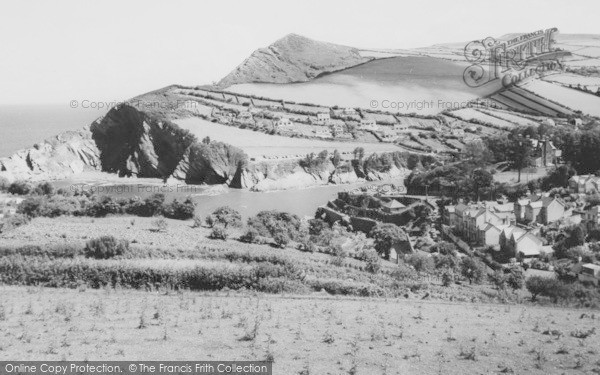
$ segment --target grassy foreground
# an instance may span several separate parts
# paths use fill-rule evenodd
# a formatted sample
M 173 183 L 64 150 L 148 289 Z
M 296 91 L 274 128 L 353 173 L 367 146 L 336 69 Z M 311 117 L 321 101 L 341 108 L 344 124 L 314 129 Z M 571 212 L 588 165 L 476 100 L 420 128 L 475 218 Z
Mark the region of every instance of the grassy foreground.
M 85 290 L 0 286 L 0 358 L 7 360 L 61 360 L 141 360 L 145 359 L 184 360 L 274 360 L 274 374 L 379 374 L 564 373 L 597 373 L 600 369 L 599 352 L 600 336 L 589 331 L 598 324 L 598 317 L 588 312 L 556 308 L 483 304 L 469 304 L 397 299 L 333 298 L 322 294 L 309 297 L 286 297 L 249 293 L 180 292 L 154 293 L 121 289 Z

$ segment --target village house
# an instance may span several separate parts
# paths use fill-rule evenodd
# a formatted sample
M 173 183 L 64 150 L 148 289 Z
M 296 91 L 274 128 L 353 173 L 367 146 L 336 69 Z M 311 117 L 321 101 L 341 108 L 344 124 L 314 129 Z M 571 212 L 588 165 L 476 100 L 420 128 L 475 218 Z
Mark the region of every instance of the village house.
M 375 119 L 369 118 L 364 118 L 360 120 L 359 129 L 361 130 L 372 131 L 376 131 L 380 129 L 376 123 Z
M 396 133 L 388 129 L 384 129 L 378 133 L 380 138 L 382 142 L 394 142 L 398 137 Z
M 348 116 L 354 116 L 358 114 L 358 112 L 353 108 L 344 108 L 342 112 L 343 115 Z
M 599 265 L 589 263 L 582 265 L 580 272 L 579 271 L 578 278 L 580 282 L 590 282 L 597 286 L 599 285 L 600 275 L 600 265 Z
M 317 124 L 320 125 L 325 125 L 329 124 L 330 120 L 331 120 L 330 115 L 329 113 L 317 113 Z
M 579 118 L 571 118 L 573 119 L 569 119 L 568 123 L 576 127 L 581 127 L 583 123 L 582 124 L 582 120 Z
M 392 199 L 388 202 L 383 202 L 381 205 L 382 210 L 387 213 L 397 213 L 401 211 L 407 207 L 403 204 L 394 199 Z
M 328 129 L 330 128 L 323 127 L 319 127 L 312 131 L 314 132 L 316 137 L 323 138 L 332 138 L 333 136 L 331 130 Z
M 599 229 L 600 227 L 600 206 L 593 206 L 587 210 L 582 213 L 583 215 L 583 220 L 582 220 L 586 226 L 588 230 Z
M 512 225 L 503 229 L 499 239 L 501 250 L 512 255 L 516 258 L 525 259 L 535 257 L 539 257 L 542 252 L 543 240 L 533 233 L 523 228 Z
M 547 139 L 538 140 L 532 139 L 531 142 L 534 149 L 533 155 L 534 159 L 534 165 L 537 167 L 545 167 L 555 165 L 559 162 L 562 155 L 562 151 L 555 147 L 551 141 Z
M 17 207 L 24 199 L 20 197 L 14 197 L 10 195 L 0 195 L 0 218 L 3 218 L 17 214 Z
M 331 129 L 333 133 L 337 135 L 338 134 L 346 132 L 346 126 L 344 122 L 340 120 L 336 119 L 332 119 L 329 123 Z
M 598 193 L 600 190 L 600 178 L 594 175 L 588 174 L 586 175 L 580 175 L 572 176 L 569 180 L 569 188 L 571 192 L 581 194 L 589 194 Z
M 452 136 L 461 137 L 465 135 L 465 134 L 464 130 L 461 128 L 452 128 L 450 132 Z
M 390 251 L 389 260 L 395 263 L 399 264 L 404 257 L 404 255 L 411 254 L 415 252 L 414 248 L 412 244 L 408 238 L 405 240 L 396 240 L 392 245 Z
M 409 130 L 409 125 L 406 123 L 398 122 L 400 123 L 395 123 L 392 128 L 393 131 L 397 133 L 401 132 L 405 132 Z
M 514 209 L 515 215 L 518 221 L 530 224 L 533 223 L 537 223 L 545 225 L 555 222 L 568 216 L 572 212 L 567 210 L 565 203 L 561 199 L 540 195 L 531 195 L 531 196 L 517 201 L 514 205 Z
M 443 221 L 453 228 L 465 241 L 481 246 L 494 246 L 499 244 L 497 239 L 502 228 L 509 225 L 515 221 L 512 204 L 503 202 L 489 201 L 485 201 L 467 205 L 462 202 L 454 206 L 445 206 Z
M 292 121 L 289 118 L 281 117 L 275 121 L 275 126 L 277 130 L 284 131 L 288 131 L 293 129 L 293 125 Z

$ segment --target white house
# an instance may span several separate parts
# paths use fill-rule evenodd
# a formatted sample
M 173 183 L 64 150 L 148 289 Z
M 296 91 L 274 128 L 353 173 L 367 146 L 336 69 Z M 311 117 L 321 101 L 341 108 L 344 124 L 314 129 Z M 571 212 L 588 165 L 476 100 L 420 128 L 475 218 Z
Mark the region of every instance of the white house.
M 289 118 L 282 117 L 278 119 L 277 119 L 275 123 L 275 125 L 278 129 L 283 130 L 287 130 L 292 128 L 293 126 L 293 124 Z
M 325 125 L 328 124 L 331 119 L 329 113 L 317 113 L 317 124 L 321 125 Z
M 332 138 L 333 136 L 329 128 L 323 127 L 319 127 L 314 130 L 314 132 L 316 137 L 323 138 Z
M 590 263 L 582 265 L 581 270 L 578 276 L 579 281 L 585 282 L 589 282 L 593 283 L 598 286 L 600 278 L 600 265 L 592 264 Z
M 359 127 L 360 130 L 376 131 L 380 129 L 376 123 L 375 119 L 369 118 L 363 118 L 365 119 L 361 119 Z

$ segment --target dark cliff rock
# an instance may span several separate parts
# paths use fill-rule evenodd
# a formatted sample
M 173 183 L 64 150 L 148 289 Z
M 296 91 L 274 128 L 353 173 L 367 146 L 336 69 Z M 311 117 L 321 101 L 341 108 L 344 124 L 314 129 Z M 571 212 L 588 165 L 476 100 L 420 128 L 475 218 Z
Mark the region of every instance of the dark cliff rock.
M 188 148 L 196 141 L 194 136 L 176 126 L 165 119 L 154 117 L 130 105 L 124 105 L 111 109 L 105 117 L 91 127 L 92 136 L 100 152 L 100 158 L 103 171 L 117 173 L 121 176 L 132 176 L 154 178 L 167 178 L 173 173 L 181 161 Z

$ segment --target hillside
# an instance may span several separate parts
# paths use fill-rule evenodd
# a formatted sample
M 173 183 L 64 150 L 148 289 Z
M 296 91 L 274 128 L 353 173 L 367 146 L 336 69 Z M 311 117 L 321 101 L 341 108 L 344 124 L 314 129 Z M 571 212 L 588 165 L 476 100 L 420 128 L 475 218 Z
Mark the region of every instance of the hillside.
M 370 58 L 360 56 L 359 49 L 329 43 L 316 41 L 296 34 L 289 34 L 266 48 L 258 49 L 232 72 L 219 82 L 219 87 L 227 87 L 234 84 L 254 82 L 287 83 L 308 81 L 324 73 L 336 71 L 360 64 L 370 60 Z

